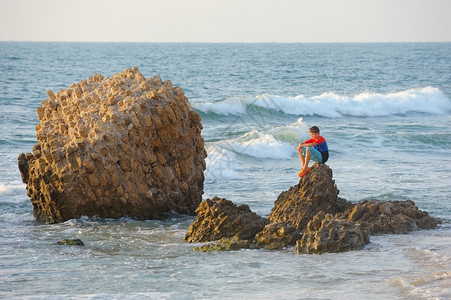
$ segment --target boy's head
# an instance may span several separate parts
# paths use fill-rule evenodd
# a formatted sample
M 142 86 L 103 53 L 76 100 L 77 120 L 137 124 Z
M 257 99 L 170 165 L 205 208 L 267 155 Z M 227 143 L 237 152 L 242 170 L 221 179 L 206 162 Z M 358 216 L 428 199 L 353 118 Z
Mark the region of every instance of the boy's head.
M 316 126 L 312 126 L 309 131 L 311 133 L 315 133 L 319 134 L 320 132 L 319 128 Z

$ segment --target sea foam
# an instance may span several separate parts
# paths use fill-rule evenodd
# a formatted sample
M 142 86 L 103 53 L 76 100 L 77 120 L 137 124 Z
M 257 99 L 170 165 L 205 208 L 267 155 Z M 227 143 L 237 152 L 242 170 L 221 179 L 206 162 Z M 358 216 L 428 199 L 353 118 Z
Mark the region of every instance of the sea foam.
M 268 132 L 276 139 L 285 142 L 296 144 L 300 142 L 309 138 L 308 133 L 309 129 L 306 123 L 304 123 L 302 118 L 298 118 L 296 122 L 285 126 L 279 126 L 272 129 Z
M 9 200 L 26 194 L 26 185 L 22 183 L 18 183 L 17 181 L 9 183 L 5 184 L 6 183 L 0 183 L 0 197 L 5 197 L 5 200 L 2 201 L 8 202 L 12 200 Z
M 205 173 L 206 181 L 209 182 L 214 181 L 219 179 L 223 180 L 224 179 L 228 180 L 233 179 L 241 179 L 242 177 L 238 171 L 243 168 L 240 167 L 238 159 L 236 158 L 236 154 L 226 149 L 220 147 L 214 144 L 210 144 L 205 147 L 208 154 L 206 161 L 206 165 L 207 165 Z
M 289 159 L 294 152 L 294 148 L 290 143 L 278 140 L 272 134 L 264 134 L 257 131 L 253 130 L 235 139 L 220 142 L 219 145 L 223 148 L 241 154 L 251 156 L 257 158 L 282 159 Z
M 0 195 L 10 195 L 14 194 L 14 193 L 11 187 L 4 185 L 6 184 L 0 183 Z
M 423 87 L 425 88 L 411 89 L 399 92 L 379 93 L 364 92 L 355 96 L 339 95 L 332 92 L 328 92 L 317 96 L 307 97 L 303 95 L 299 95 L 294 97 L 288 97 L 276 95 L 264 94 L 252 97 L 251 96 L 238 98 L 234 97 L 220 101 L 211 103 L 199 103 L 193 105 L 195 109 L 206 114 L 211 113 L 222 115 L 226 115 L 235 114 L 236 115 L 248 113 L 248 108 L 253 107 L 262 108 L 267 110 L 279 112 L 289 115 L 311 116 L 316 115 L 331 118 L 336 118 L 344 116 L 371 117 L 376 117 L 414 113 L 438 114 L 446 114 L 451 112 L 451 102 L 443 93 L 440 89 L 432 87 Z
M 251 130 L 237 137 L 223 140 L 218 142 L 210 143 L 206 148 L 208 155 L 206 160 L 207 164 L 207 173 L 223 178 L 236 178 L 239 170 L 238 163 L 240 160 L 236 155 L 245 155 L 260 159 L 288 160 L 296 153 L 296 146 L 299 141 L 304 140 L 308 137 L 308 128 L 301 118 L 298 118 L 296 122 L 283 126 L 277 126 L 264 133 L 257 130 Z

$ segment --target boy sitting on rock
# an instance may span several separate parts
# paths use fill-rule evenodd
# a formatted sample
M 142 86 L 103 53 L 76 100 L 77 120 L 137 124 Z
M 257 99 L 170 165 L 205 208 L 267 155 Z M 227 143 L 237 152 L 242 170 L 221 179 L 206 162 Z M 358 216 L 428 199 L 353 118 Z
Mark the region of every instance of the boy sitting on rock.
M 298 174 L 299 178 L 304 176 L 311 170 L 308 166 L 310 159 L 319 163 L 325 163 L 328 159 L 329 155 L 328 148 L 326 141 L 324 137 L 320 136 L 320 129 L 316 126 L 312 126 L 309 131 L 311 138 L 298 145 L 297 149 L 302 165 L 300 172 Z

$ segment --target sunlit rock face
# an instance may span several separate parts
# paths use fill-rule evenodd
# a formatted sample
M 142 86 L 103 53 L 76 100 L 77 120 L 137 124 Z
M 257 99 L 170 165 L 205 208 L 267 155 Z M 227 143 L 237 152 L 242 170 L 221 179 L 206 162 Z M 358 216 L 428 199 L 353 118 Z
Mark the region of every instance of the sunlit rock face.
M 196 211 L 197 217 L 190 226 L 185 236 L 184 241 L 193 243 L 213 241 L 219 240 L 223 238 L 229 238 L 236 237 L 240 240 L 250 240 L 269 223 L 267 219 L 262 217 L 251 211 L 247 205 L 243 204 L 239 206 L 224 198 L 213 197 L 212 199 L 207 199 L 201 203 Z
M 333 173 L 331 168 L 324 164 L 314 164 L 307 175 L 300 179 L 299 183 L 288 190 L 281 193 L 278 197 L 271 212 L 268 217 L 270 221 L 274 223 L 279 222 L 284 222 L 289 225 L 295 227 L 302 232 L 305 229 L 308 223 L 317 213 L 322 211 L 326 213 L 335 213 L 338 199 L 339 192 L 332 176 Z
M 311 254 L 320 254 L 328 252 L 341 252 L 362 249 L 370 240 L 368 228 L 363 224 L 355 223 L 345 219 L 336 219 L 333 215 L 320 212 L 309 222 L 301 238 L 296 242 L 296 250 L 298 254 L 306 253 Z
M 27 185 L 27 194 L 31 199 L 36 219 L 49 223 L 60 222 L 83 216 L 96 216 L 110 218 L 131 217 L 141 219 L 161 218 L 172 212 L 193 215 L 202 199 L 206 153 L 201 135 L 202 126 L 200 116 L 191 108 L 181 88 L 175 87 L 168 80 L 163 82 L 159 76 L 146 79 L 135 66 L 109 78 L 97 74 L 56 93 L 48 91 L 48 97 L 36 111 L 40 122 L 36 127 L 37 143 L 33 148 L 33 152 L 20 155 L 18 161 L 23 180 Z

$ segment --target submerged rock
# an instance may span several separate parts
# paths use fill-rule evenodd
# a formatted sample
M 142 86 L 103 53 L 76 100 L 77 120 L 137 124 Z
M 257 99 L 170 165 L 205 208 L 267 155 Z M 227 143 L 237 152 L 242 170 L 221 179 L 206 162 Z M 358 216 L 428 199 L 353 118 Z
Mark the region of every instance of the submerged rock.
M 78 239 L 64 239 L 62 240 L 57 242 L 56 245 L 63 245 L 80 246 L 85 246 L 85 245 L 82 240 Z
M 214 197 L 214 198 L 203 201 L 196 210 L 197 216 L 193 223 L 190 226 L 184 238 L 186 242 L 196 243 L 201 242 L 215 241 L 224 238 L 229 238 L 236 237 L 240 240 L 250 240 L 269 223 L 268 220 L 259 216 L 250 210 L 248 206 L 243 204 L 239 206 L 228 200 L 223 198 Z
M 309 221 L 319 212 L 331 213 L 333 214 L 337 211 L 338 190 L 332 177 L 332 171 L 327 165 L 315 163 L 312 167 L 309 173 L 299 180 L 299 184 L 292 187 L 287 191 L 283 192 L 279 195 L 271 212 L 268 217 L 271 222 L 275 223 L 280 222 L 284 222 L 288 225 L 295 227 L 302 232 L 306 227 Z
M 134 67 L 107 79 L 97 74 L 56 93 L 48 91 L 48 97 L 36 111 L 40 122 L 36 127 L 37 143 L 33 148 L 33 153 L 21 154 L 17 159 L 23 182 L 27 184 L 27 193 L 31 200 L 36 219 L 50 223 L 60 222 L 85 215 L 115 218 L 127 216 L 142 219 L 160 218 L 171 212 L 192 215 L 202 199 L 206 153 L 201 132 L 202 127 L 199 115 L 191 109 L 181 88 L 172 86 L 170 81 L 162 81 L 159 76 L 147 79 Z
M 250 248 L 250 241 L 248 240 L 239 240 L 237 236 L 230 238 L 221 238 L 220 240 L 215 243 L 209 243 L 209 244 L 198 247 L 193 248 L 193 251 L 203 252 L 226 251 L 231 251 Z

